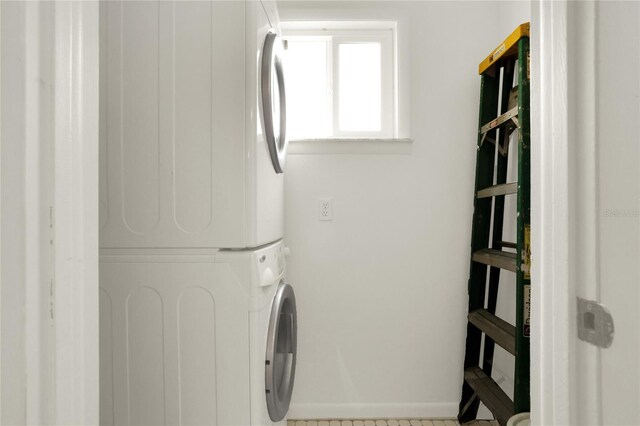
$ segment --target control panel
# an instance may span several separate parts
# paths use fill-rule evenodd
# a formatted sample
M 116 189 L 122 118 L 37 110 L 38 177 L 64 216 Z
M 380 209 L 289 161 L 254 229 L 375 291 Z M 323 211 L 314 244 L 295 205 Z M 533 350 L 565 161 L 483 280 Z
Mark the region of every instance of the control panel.
M 285 251 L 282 243 L 278 243 L 254 252 L 254 263 L 257 274 L 257 280 L 258 286 L 268 286 L 278 282 L 284 276 L 285 268 Z
M 276 242 L 256 249 L 228 250 L 220 250 L 215 256 L 215 263 L 229 264 L 232 268 L 236 276 L 241 283 L 246 284 L 248 289 L 256 287 L 264 287 L 276 284 L 280 282 L 284 276 L 286 265 L 285 258 L 288 251 L 281 240 Z

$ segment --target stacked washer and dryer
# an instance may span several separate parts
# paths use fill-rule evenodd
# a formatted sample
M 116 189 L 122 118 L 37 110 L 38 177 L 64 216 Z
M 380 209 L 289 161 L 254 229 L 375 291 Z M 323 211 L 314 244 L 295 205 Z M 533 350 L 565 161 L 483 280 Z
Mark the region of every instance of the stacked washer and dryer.
M 296 359 L 296 305 L 292 287 L 284 283 L 285 251 L 283 244 L 283 173 L 287 146 L 282 52 L 277 11 L 274 1 L 178 1 L 102 1 L 101 20 L 100 320 L 100 422 L 104 425 L 268 425 L 284 423 L 292 393 Z

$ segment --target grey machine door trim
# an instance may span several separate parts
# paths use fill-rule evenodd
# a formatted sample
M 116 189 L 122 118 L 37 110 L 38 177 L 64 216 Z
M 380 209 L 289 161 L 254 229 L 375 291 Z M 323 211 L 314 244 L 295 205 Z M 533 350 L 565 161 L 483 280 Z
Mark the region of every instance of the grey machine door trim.
M 286 104 L 284 75 L 282 59 L 283 51 L 283 43 L 279 36 L 271 30 L 266 36 L 262 52 L 261 71 L 261 94 L 263 118 L 265 136 L 273 166 L 277 173 L 283 173 L 286 162 L 288 143 L 286 132 Z
M 265 367 L 266 391 L 266 399 L 269 416 L 275 422 L 282 420 L 286 415 L 289 408 L 293 389 L 296 365 L 297 339 L 297 316 L 295 295 L 292 287 L 288 284 L 281 282 L 276 292 L 272 306 L 267 338 L 267 345 Z

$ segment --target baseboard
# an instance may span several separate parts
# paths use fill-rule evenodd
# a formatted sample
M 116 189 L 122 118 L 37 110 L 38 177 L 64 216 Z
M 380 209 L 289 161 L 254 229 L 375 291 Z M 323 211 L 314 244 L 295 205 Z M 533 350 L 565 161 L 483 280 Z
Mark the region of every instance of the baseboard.
M 449 403 L 363 403 L 329 404 L 301 403 L 291 405 L 288 415 L 288 419 L 360 419 L 383 418 L 456 418 L 458 410 L 458 402 L 453 402 Z

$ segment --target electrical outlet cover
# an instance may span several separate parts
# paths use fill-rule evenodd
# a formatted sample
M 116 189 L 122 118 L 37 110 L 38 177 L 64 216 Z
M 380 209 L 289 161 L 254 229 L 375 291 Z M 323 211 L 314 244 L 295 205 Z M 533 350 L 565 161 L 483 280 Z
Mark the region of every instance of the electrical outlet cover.
M 318 207 L 317 205 L 318 210 L 317 212 L 318 216 L 318 220 L 325 221 L 332 221 L 333 217 L 332 198 L 320 198 L 318 201 Z

